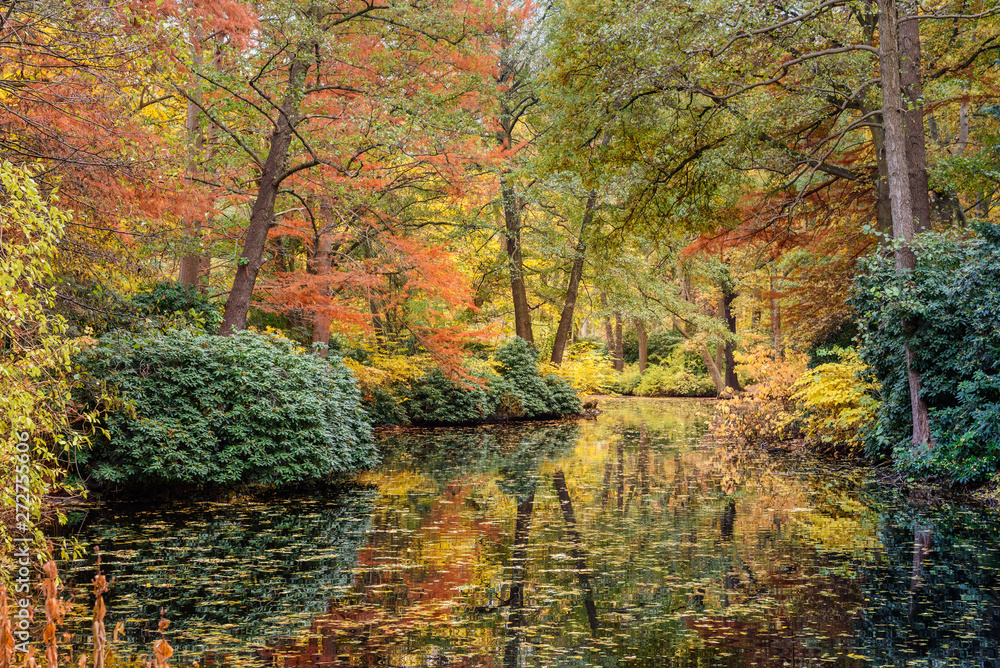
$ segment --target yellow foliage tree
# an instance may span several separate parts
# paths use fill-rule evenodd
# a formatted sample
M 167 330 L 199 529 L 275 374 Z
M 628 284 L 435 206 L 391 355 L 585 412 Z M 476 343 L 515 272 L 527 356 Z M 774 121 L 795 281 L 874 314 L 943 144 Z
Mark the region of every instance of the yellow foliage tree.
M 72 449 L 82 446 L 86 438 L 70 429 L 72 422 L 90 417 L 73 413 L 70 392 L 73 380 L 71 357 L 86 340 L 66 338 L 66 322 L 52 311 L 56 292 L 47 285 L 52 275 L 51 262 L 69 216 L 41 195 L 29 172 L 6 162 L 0 163 L 0 385 L 4 389 L 0 396 L 0 574 L 0 578 L 8 578 L 14 545 L 32 544 L 37 553 L 45 549 L 38 523 L 45 509 L 44 499 L 58 491 L 66 491 L 60 461 Z
M 878 390 L 877 384 L 865 379 L 865 366 L 854 349 L 838 350 L 840 362 L 823 364 L 805 372 L 795 384 L 796 391 L 793 397 L 799 404 L 799 410 L 806 438 L 815 444 L 824 444 L 829 447 L 843 446 L 853 453 L 862 449 L 860 434 L 863 427 L 874 420 L 879 401 L 876 397 Z

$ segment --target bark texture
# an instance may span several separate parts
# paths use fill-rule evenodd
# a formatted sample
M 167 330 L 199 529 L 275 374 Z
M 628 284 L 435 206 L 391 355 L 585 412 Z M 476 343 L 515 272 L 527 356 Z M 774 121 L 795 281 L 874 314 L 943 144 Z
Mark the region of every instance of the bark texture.
M 908 167 L 908 180 L 911 193 L 915 229 L 918 233 L 930 229 L 931 213 L 926 164 L 926 148 L 921 70 L 921 51 L 919 33 L 919 20 L 905 20 L 898 23 L 900 64 L 900 83 L 905 104 L 906 159 Z M 916 16 L 918 8 L 913 0 L 905 0 L 899 6 L 899 17 Z
M 727 324 L 727 328 L 731 334 L 735 335 L 737 322 L 732 306 L 737 294 L 730 280 L 724 280 L 721 285 L 722 289 L 722 314 Z M 734 358 L 735 344 L 733 340 L 729 339 L 725 343 L 725 387 L 737 392 L 742 391 L 735 369 L 735 362 Z
M 332 238 L 328 235 L 320 235 L 316 245 L 316 250 L 313 260 L 312 272 L 321 275 L 330 273 L 331 263 Z M 329 345 L 331 317 L 324 313 L 319 312 L 313 315 L 312 343 L 321 343 L 325 346 Z M 324 347 L 320 352 L 321 356 L 326 356 L 328 350 Z
M 585 234 L 593 219 L 597 201 L 596 194 L 592 192 L 586 200 L 585 209 L 574 254 L 574 260 L 571 270 L 569 281 L 551 356 L 551 362 L 555 364 L 561 364 L 563 360 L 565 349 L 572 331 L 573 317 L 583 271 L 586 251 Z
M 916 258 L 909 244 L 917 230 L 909 177 L 905 115 L 900 72 L 901 66 L 897 40 L 899 30 L 896 0 L 878 0 L 880 41 L 879 45 L 883 100 L 883 120 L 894 238 L 900 243 L 895 248 L 894 256 L 897 275 L 902 279 L 916 267 Z M 911 406 L 913 444 L 931 443 L 928 410 L 922 397 L 920 376 L 913 364 L 914 356 L 907 343 L 905 351 Z M 911 323 L 903 322 L 904 331 L 910 328 Z
M 263 255 L 269 229 L 274 225 L 275 205 L 280 185 L 284 178 L 295 126 L 299 118 L 303 87 L 309 66 L 306 56 L 307 51 L 303 48 L 295 57 L 289 67 L 288 88 L 281 105 L 276 124 L 269 141 L 269 150 L 258 184 L 258 190 L 251 211 L 250 220 L 234 281 L 226 305 L 220 333 L 227 335 L 245 328 L 253 289 L 263 262 Z
M 199 123 L 199 111 L 196 101 L 200 104 L 202 96 L 197 83 L 193 81 L 194 87 L 192 94 L 193 100 L 187 100 L 186 121 L 187 159 L 185 169 L 185 179 L 191 186 L 198 172 L 198 163 L 204 149 L 204 134 Z M 202 261 L 201 255 L 190 251 L 180 258 L 178 280 L 182 285 L 195 286 L 198 282 Z M 198 69 L 202 66 L 202 32 L 197 25 L 191 25 L 193 68 Z M 202 222 L 193 215 L 189 215 L 184 222 L 189 246 L 194 247 L 199 244 L 199 232 Z
M 644 322 L 640 319 L 636 319 L 635 324 L 637 332 L 638 346 L 638 362 L 640 374 L 645 372 L 648 361 L 648 336 Z
M 614 354 L 613 361 L 615 369 L 620 372 L 624 370 L 623 347 L 623 326 L 622 317 L 620 312 L 615 312 L 614 347 Z

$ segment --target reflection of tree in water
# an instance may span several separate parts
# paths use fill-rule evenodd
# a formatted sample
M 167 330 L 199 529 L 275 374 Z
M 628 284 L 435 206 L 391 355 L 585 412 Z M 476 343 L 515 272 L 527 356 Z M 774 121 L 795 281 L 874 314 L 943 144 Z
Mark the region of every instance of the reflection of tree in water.
M 501 636 L 509 634 L 498 653 L 518 656 L 520 611 L 524 607 L 526 570 L 540 468 L 544 461 L 563 456 L 579 440 L 579 426 L 574 423 L 536 423 L 527 425 L 440 430 L 408 430 L 384 435 L 384 480 L 407 481 L 394 492 L 384 494 L 374 514 L 368 542 L 360 552 L 352 594 L 333 602 L 328 612 L 315 618 L 309 632 L 318 638 L 306 644 L 292 640 L 275 644 L 268 655 L 283 665 L 323 663 L 348 656 L 363 663 L 393 664 L 401 649 L 401 639 L 431 662 L 447 662 L 451 665 L 477 665 L 464 625 L 485 625 Z M 494 563 L 500 577 L 491 595 L 467 598 L 458 593 L 476 579 L 475 568 Z M 503 498 L 516 504 L 511 535 L 486 514 Z M 502 496 L 482 499 L 477 493 L 486 480 Z M 468 607 L 463 614 L 453 603 L 464 598 Z
M 859 617 L 856 630 L 859 651 L 875 660 L 875 665 L 898 666 L 920 664 L 1000 666 L 1000 550 L 996 537 L 1000 534 L 1000 520 L 957 507 L 948 506 L 936 509 L 898 505 L 882 512 L 879 534 L 884 550 L 862 570 L 862 588 L 868 601 L 864 615 Z
M 495 475 L 499 486 L 504 493 L 520 501 L 532 494 L 536 485 L 540 461 L 563 455 L 578 442 L 581 427 L 574 422 L 559 423 L 533 423 L 513 425 L 491 425 L 472 428 L 440 430 L 410 430 L 388 434 L 381 443 L 387 453 L 405 453 L 413 459 L 413 465 L 432 477 L 442 487 L 468 476 L 484 474 Z
M 293 634 L 309 622 L 314 613 L 325 611 L 328 599 L 350 587 L 357 550 L 365 539 L 375 491 L 355 488 L 321 498 L 302 498 L 234 503 L 206 503 L 128 514 L 111 511 L 93 520 L 87 528 L 88 544 L 101 547 L 103 571 L 114 583 L 105 597 L 109 611 L 109 629 L 119 620 L 125 620 L 125 641 L 143 653 L 159 634 L 155 632 L 161 606 L 171 620 L 170 642 L 179 652 L 230 654 L 271 637 Z M 94 572 L 94 556 L 81 563 L 69 564 L 63 571 L 80 589 L 83 600 Z

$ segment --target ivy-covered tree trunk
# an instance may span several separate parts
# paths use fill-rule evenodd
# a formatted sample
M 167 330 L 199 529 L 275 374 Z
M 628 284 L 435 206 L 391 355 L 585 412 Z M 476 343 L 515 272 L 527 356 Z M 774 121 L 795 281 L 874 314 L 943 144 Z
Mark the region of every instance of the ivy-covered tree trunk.
M 909 245 L 916 231 L 916 222 L 909 176 L 905 115 L 900 75 L 901 66 L 897 38 L 899 33 L 896 0 L 878 0 L 880 41 L 879 48 L 883 103 L 883 122 L 894 238 L 898 243 L 894 252 L 896 272 L 900 280 L 916 268 L 916 257 Z M 931 443 L 928 409 L 921 395 L 921 382 L 919 374 L 914 367 L 914 357 L 908 342 L 904 346 L 910 397 L 912 421 L 912 444 Z M 908 331 L 913 323 L 903 322 L 903 330 Z

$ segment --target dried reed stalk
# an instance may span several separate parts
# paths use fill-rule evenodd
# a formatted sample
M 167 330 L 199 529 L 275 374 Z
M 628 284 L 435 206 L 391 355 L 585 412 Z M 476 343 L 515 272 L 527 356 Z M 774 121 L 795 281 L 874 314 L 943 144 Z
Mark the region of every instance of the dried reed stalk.
M 11 668 L 13 661 L 15 643 L 13 635 L 13 629 L 8 606 L 7 587 L 0 584 L 0 668 Z

